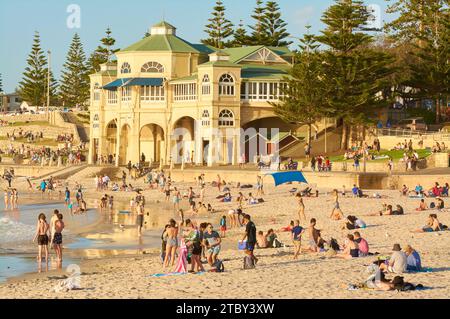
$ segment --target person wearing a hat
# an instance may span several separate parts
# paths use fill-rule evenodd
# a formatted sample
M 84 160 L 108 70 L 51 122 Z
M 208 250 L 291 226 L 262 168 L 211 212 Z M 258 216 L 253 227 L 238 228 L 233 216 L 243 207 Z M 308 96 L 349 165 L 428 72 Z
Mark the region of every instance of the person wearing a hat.
M 380 265 L 380 270 L 385 271 L 399 274 L 403 273 L 407 271 L 407 255 L 402 250 L 399 244 L 394 244 L 393 248 L 393 252 L 389 260 L 387 265 L 383 263 L 383 264 Z

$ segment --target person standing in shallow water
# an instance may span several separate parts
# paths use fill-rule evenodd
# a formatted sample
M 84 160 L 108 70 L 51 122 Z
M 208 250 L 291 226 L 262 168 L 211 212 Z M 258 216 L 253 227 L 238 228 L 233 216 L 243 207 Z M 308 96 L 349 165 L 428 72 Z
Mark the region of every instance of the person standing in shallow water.
M 38 249 L 38 255 L 37 260 L 39 264 L 39 268 L 42 261 L 42 255 L 44 252 L 45 256 L 45 262 L 48 266 L 48 249 L 49 239 L 48 235 L 50 227 L 46 220 L 46 215 L 42 213 L 38 215 L 38 219 L 35 236 L 33 240 L 34 243 L 37 240 L 39 248 Z
M 55 250 L 57 257 L 58 267 L 61 268 L 62 266 L 62 232 L 65 226 L 63 220 L 63 215 L 59 213 L 58 215 L 57 213 L 57 220 L 55 221 L 55 225 L 54 232 L 52 235 L 52 244 Z

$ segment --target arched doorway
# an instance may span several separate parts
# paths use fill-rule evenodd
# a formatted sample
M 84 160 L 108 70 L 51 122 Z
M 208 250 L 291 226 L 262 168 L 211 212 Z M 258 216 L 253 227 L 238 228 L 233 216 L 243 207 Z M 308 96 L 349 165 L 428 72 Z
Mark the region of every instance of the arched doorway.
M 195 119 L 191 117 L 186 116 L 181 118 L 176 121 L 173 127 L 172 141 L 174 142 L 171 153 L 172 159 L 175 163 L 181 163 L 183 158 L 185 163 L 190 163 L 195 160 L 195 137 L 194 133 L 195 129 Z
M 162 158 L 161 154 L 164 147 L 164 132 L 161 126 L 154 124 L 147 124 L 142 127 L 140 131 L 139 142 L 139 155 L 144 154 L 147 162 L 160 162 Z
M 115 119 L 111 121 L 110 121 L 106 127 L 106 143 L 105 147 L 106 155 L 113 154 L 117 153 L 116 152 L 117 138 L 117 120 Z
M 122 126 L 122 127 L 120 135 L 120 139 L 119 160 L 119 165 L 125 165 L 128 163 L 129 159 L 129 149 L 130 145 L 129 140 L 129 135 L 131 130 L 130 125 L 126 124 Z

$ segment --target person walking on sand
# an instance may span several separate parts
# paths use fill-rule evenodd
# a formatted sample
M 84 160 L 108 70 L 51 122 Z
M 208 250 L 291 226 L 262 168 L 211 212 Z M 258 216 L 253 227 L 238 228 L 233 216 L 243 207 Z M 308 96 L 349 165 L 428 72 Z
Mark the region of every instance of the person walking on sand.
M 251 220 L 251 216 L 247 214 L 244 217 L 244 223 L 246 227 L 245 235 L 243 236 L 241 241 L 245 241 L 247 239 L 246 245 L 245 252 L 248 255 L 253 259 L 255 265 L 258 261 L 258 259 L 254 254 L 254 250 L 257 240 L 256 232 L 256 228 L 255 224 Z
M 200 200 L 203 204 L 204 203 L 204 199 L 205 193 L 206 190 L 205 185 L 202 184 L 201 186 L 200 193 Z
M 173 208 L 174 206 L 174 211 L 179 211 L 180 209 L 179 204 L 182 198 L 181 195 L 180 191 L 176 188 L 178 187 L 174 187 L 172 198 Z
M 296 196 L 298 203 L 298 213 L 299 219 L 305 221 L 306 223 L 305 206 L 303 200 L 303 199 L 300 193 L 297 193 Z
M 49 231 L 49 225 L 46 221 L 46 216 L 42 213 L 38 215 L 38 220 L 36 228 L 36 232 L 34 237 L 33 242 L 38 242 L 38 253 L 37 260 L 40 264 L 42 261 L 42 255 L 44 252 L 45 256 L 45 261 L 47 265 L 48 263 L 48 249 L 49 239 L 48 235 Z
M 344 217 L 342 212 L 340 208 L 339 199 L 338 189 L 334 189 L 332 194 L 334 206 L 332 211 L 330 217 L 332 220 L 340 220 Z
M 167 239 L 166 248 L 166 252 L 164 260 L 164 268 L 168 267 L 170 262 L 173 267 L 175 263 L 175 256 L 178 245 L 178 239 L 177 241 L 178 231 L 178 227 L 174 219 L 169 220 L 169 225 L 166 230 Z
M 53 239 L 52 240 L 53 247 L 55 250 L 57 256 L 58 266 L 58 267 L 62 267 L 62 232 L 65 226 L 63 220 L 63 215 L 59 213 L 57 215 L 57 220 L 55 221 L 55 225 L 54 232 L 52 235 Z
M 298 255 L 300 254 L 301 250 L 301 236 L 304 231 L 304 229 L 299 225 L 300 223 L 299 219 L 294 222 L 294 226 L 291 232 L 292 234 L 292 238 L 294 246 L 294 255 L 293 259 L 298 259 Z
M 217 174 L 217 185 L 219 193 L 221 191 L 222 181 L 222 180 L 219 174 Z
M 316 220 L 317 219 L 313 218 L 310 220 L 310 224 L 308 228 L 309 240 L 309 250 L 313 252 L 318 252 L 318 240 L 320 235 L 320 231 L 319 230 L 315 228 L 316 224 Z

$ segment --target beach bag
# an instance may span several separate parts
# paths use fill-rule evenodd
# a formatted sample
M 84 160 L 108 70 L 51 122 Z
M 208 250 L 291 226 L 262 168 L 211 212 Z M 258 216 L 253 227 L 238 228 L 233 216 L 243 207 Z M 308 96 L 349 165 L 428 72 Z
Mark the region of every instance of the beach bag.
M 259 198 L 258 201 L 258 203 L 264 203 L 265 202 L 263 198 Z
M 250 256 L 245 256 L 244 259 L 244 269 L 253 269 L 255 268 L 254 259 Z
M 276 238 L 275 238 L 273 243 L 273 247 L 276 248 L 280 248 L 282 247 L 282 243 Z
M 434 202 L 431 202 L 430 205 L 430 209 L 434 209 L 436 207 Z

